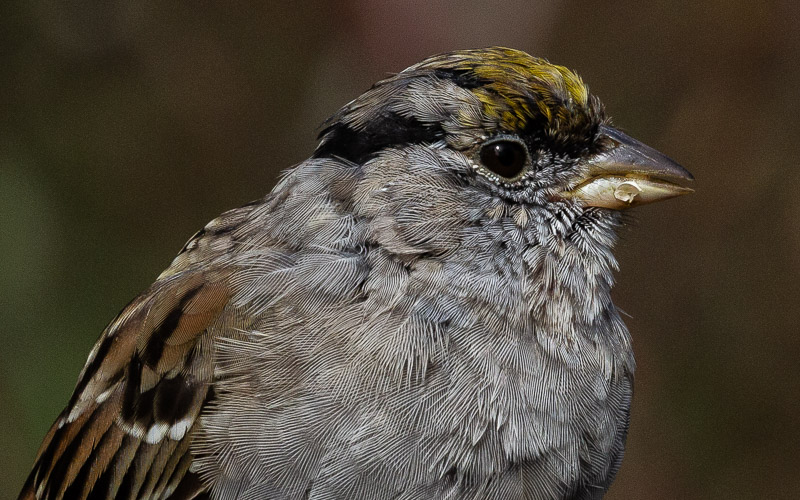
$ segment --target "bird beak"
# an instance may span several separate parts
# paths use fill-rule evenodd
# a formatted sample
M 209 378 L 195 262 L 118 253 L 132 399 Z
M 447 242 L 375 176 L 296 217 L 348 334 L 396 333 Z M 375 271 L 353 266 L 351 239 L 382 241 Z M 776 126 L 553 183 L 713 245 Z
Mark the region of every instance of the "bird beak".
M 590 158 L 587 162 L 587 174 L 578 181 L 578 186 L 569 191 L 560 193 L 561 198 L 577 199 L 587 206 L 599 207 L 620 210 L 639 205 L 667 199 L 692 192 L 693 189 L 681 186 L 675 182 L 693 180 L 693 175 L 680 165 L 661 153 L 612 127 L 604 125 L 599 130 L 612 144 L 611 148 Z

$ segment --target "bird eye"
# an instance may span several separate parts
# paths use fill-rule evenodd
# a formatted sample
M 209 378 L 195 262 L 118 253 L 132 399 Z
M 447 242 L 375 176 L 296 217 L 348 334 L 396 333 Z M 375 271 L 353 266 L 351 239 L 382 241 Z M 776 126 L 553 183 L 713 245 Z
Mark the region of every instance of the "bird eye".
M 480 151 L 480 158 L 482 165 L 492 172 L 507 179 L 511 179 L 517 177 L 522 171 L 527 163 L 527 151 L 523 144 L 516 141 L 508 140 L 498 140 L 484 145 Z

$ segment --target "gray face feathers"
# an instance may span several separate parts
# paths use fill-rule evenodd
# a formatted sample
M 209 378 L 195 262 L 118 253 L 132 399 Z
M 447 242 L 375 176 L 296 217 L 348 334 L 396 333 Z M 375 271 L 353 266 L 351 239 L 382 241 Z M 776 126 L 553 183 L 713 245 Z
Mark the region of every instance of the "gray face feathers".
M 290 170 L 266 198 L 220 216 L 195 235 L 160 278 L 112 321 L 91 352 L 70 402 L 46 437 L 20 499 L 136 498 L 303 499 L 457 499 L 600 498 L 610 484 L 623 456 L 634 365 L 629 336 L 610 297 L 616 263 L 612 254 L 621 208 L 686 192 L 673 181 L 690 175 L 675 163 L 611 127 L 602 107 L 573 72 L 516 50 L 494 48 L 437 55 L 373 86 L 327 121 L 313 157 Z

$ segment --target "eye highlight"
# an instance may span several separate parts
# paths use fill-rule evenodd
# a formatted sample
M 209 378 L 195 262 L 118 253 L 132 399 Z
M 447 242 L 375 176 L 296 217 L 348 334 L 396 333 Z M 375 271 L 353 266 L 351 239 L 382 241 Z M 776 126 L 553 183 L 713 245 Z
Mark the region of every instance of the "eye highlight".
M 481 147 L 479 156 L 481 164 L 490 171 L 506 179 L 513 179 L 519 176 L 523 171 L 528 163 L 528 155 L 526 147 L 519 141 L 508 139 L 500 139 L 486 143 Z

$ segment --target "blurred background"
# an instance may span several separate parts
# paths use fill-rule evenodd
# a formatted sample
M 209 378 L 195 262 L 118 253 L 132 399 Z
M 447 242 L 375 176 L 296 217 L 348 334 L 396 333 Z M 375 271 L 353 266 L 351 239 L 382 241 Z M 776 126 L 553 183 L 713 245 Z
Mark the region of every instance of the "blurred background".
M 436 52 L 497 44 L 519 48 L 577 70 L 605 104 L 619 126 L 682 163 L 697 176 L 695 195 L 635 210 L 635 223 L 624 231 L 617 255 L 621 264 L 615 296 L 633 334 L 638 363 L 637 386 L 626 458 L 608 498 L 699 499 L 797 498 L 800 487 L 800 285 L 800 90 L 800 3 L 735 1 L 618 2 L 508 0 L 501 3 L 355 0 L 282 5 L 277 2 L 230 6 L 207 2 L 62 2 L 35 0 L 0 5 L 0 419 L 0 499 L 16 496 L 45 432 L 68 399 L 89 350 L 107 322 L 165 268 L 190 235 L 222 211 L 258 198 L 271 188 L 281 170 L 311 155 L 320 122 L 377 80 Z

